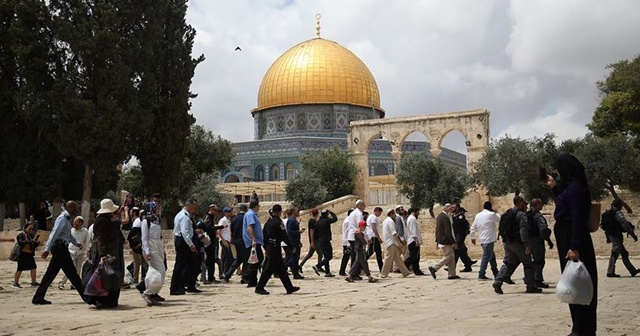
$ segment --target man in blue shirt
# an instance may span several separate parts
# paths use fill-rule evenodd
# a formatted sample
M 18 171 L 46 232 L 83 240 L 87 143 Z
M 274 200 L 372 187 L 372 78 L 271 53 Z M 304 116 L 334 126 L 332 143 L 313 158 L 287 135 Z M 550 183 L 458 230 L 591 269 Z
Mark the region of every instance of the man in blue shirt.
M 258 260 L 258 263 L 248 263 L 243 272 L 243 280 L 249 285 L 246 287 L 256 287 L 258 281 L 257 272 L 264 259 L 262 247 L 264 245 L 262 228 L 258 214 L 259 212 L 260 206 L 258 201 L 251 201 L 249 205 L 249 209 L 245 214 L 243 220 L 243 239 L 246 250 L 246 254 L 250 259 L 252 248 L 255 248 Z
M 185 291 L 184 286 L 186 282 L 188 292 L 195 293 L 202 292 L 195 287 L 197 275 L 196 271 L 199 269 L 199 262 L 196 254 L 197 250 L 193 242 L 194 236 L 193 222 L 192 217 L 197 212 L 197 203 L 193 200 L 188 200 L 185 204 L 183 209 L 174 217 L 174 228 L 173 232 L 175 248 L 175 261 L 170 288 L 170 295 L 184 295 Z
M 78 213 L 78 204 L 74 201 L 68 201 L 63 212 L 57 217 L 42 254 L 42 258 L 46 259 L 51 252 L 52 258 L 38 288 L 35 293 L 32 299 L 32 304 L 39 305 L 51 304 L 52 303 L 44 298 L 48 288 L 55 279 L 61 269 L 79 293 L 80 297 L 84 300 L 84 288 L 69 253 L 68 247 L 70 243 L 82 249 L 83 245 L 77 242 L 74 236 L 71 235 L 72 220 Z

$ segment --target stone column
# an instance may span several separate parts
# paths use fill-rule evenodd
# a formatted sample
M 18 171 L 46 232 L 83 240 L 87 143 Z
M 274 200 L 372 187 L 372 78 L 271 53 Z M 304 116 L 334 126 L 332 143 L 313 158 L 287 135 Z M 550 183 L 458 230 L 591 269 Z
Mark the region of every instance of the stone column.
M 366 153 L 352 153 L 351 158 L 352 162 L 358 167 L 359 171 L 356 176 L 355 181 L 355 185 L 354 194 L 368 203 L 369 193 L 369 181 L 368 162 L 368 158 Z
M 434 158 L 439 157 L 442 151 L 440 148 L 431 148 L 430 150 L 431 154 Z
M 394 176 L 397 176 L 399 169 L 401 158 L 402 153 L 400 149 L 399 148 L 392 150 L 392 156 L 394 160 Z M 400 204 L 402 199 L 402 197 L 398 192 L 396 187 L 394 183 L 395 197 L 395 204 Z
M 474 146 L 472 147 L 468 147 L 467 150 L 467 172 L 470 173 L 473 171 L 473 167 L 476 162 L 479 161 L 486 150 L 486 146 Z

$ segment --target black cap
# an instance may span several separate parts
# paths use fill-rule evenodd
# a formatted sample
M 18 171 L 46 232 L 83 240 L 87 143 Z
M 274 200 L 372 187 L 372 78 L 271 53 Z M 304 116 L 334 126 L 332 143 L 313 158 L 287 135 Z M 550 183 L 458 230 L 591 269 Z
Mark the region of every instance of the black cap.
M 275 212 L 281 212 L 282 210 L 282 206 L 280 204 L 276 204 L 272 207 L 272 211 Z

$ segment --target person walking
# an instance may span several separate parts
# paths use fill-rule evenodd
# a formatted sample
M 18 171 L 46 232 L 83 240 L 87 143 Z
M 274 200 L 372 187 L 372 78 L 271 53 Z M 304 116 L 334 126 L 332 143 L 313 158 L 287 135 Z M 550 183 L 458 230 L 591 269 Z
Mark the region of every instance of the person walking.
M 401 250 L 404 246 L 396 230 L 396 214 L 394 209 L 389 209 L 387 212 L 387 217 L 383 222 L 382 227 L 386 252 L 386 257 L 383 263 L 383 267 L 380 274 L 381 278 L 387 278 L 394 264 L 396 265 L 404 277 L 408 276 L 411 272 L 408 270 L 403 261 L 400 254 Z
M 477 231 L 479 241 L 483 252 L 478 277 L 479 280 L 491 280 L 486 275 L 487 266 L 490 265 L 494 278 L 498 273 L 497 263 L 494 249 L 494 245 L 498 236 L 499 217 L 492 208 L 492 203 L 488 201 L 483 203 L 483 210 L 476 215 L 470 230 L 470 238 L 473 245 L 476 245 L 476 240 L 475 236 Z
M 611 254 L 606 275 L 608 277 L 617 278 L 621 275 L 615 273 L 615 265 L 619 256 L 621 256 L 624 265 L 627 269 L 632 277 L 635 277 L 640 272 L 631 262 L 629 258 L 629 253 L 625 247 L 623 233 L 628 233 L 637 242 L 639 238 L 635 235 L 633 226 L 626 219 L 621 210 L 622 208 L 622 203 L 618 198 L 612 202 L 610 211 L 609 213 L 613 215 L 610 221 L 611 223 L 605 232 L 607 240 L 611 242 Z
M 356 256 L 356 261 L 352 265 L 350 271 L 347 276 L 345 280 L 349 282 L 353 282 L 357 274 L 361 269 L 368 278 L 368 283 L 373 283 L 378 282 L 378 279 L 373 278 L 369 270 L 365 249 L 368 243 L 365 236 L 366 224 L 365 220 L 361 220 L 358 224 L 358 228 L 354 233 L 354 240 L 355 238 L 354 248 Z
M 249 209 L 245 214 L 243 218 L 243 239 L 245 247 L 245 252 L 248 259 L 251 255 L 253 248 L 255 251 L 258 262 L 254 263 L 247 263 L 247 267 L 243 269 L 243 276 L 248 288 L 256 287 L 258 280 L 257 273 L 264 260 L 264 255 L 261 247 L 264 245 L 264 237 L 261 223 L 258 215 L 260 208 L 259 202 L 255 201 L 249 203 Z
M 142 299 L 150 306 L 166 301 L 159 293 L 164 285 L 166 276 L 166 267 L 165 263 L 166 257 L 161 235 L 162 231 L 160 216 L 161 207 L 155 202 L 147 202 L 145 205 L 145 213 L 147 214 L 141 224 L 141 239 L 143 256 L 149 266 L 143 282 L 144 287 L 141 291 Z
M 379 217 L 381 216 L 383 209 L 380 207 L 375 207 L 372 215 L 367 218 L 367 226 L 366 233 L 369 237 L 371 241 L 368 248 L 367 254 L 367 258 L 369 258 L 375 253 L 379 271 L 382 271 L 383 263 L 381 243 L 382 245 L 382 239 L 379 232 Z
M 545 243 L 549 238 L 550 232 L 547 222 L 541 211 L 544 205 L 541 199 L 536 198 L 531 201 L 530 210 L 527 214 L 530 224 L 529 235 L 533 268 L 534 270 L 534 283 L 539 288 L 549 288 L 549 285 L 544 282 L 544 277 L 543 273 L 545 264 L 546 264 L 545 257 L 546 252 Z
M 325 272 L 325 277 L 334 277 L 335 275 L 331 273 L 330 262 L 333 256 L 333 249 L 331 244 L 332 238 L 331 225 L 338 221 L 337 215 L 333 212 L 327 209 L 324 209 L 321 214 L 320 219 L 317 221 L 316 226 L 318 241 L 318 248 L 321 250 L 324 257 L 313 269 L 318 276 L 321 269 Z
M 287 245 L 292 247 L 292 253 L 295 253 L 297 246 L 290 241 L 283 227 L 281 218 L 282 208 L 279 204 L 275 204 L 271 210 L 271 218 L 265 223 L 263 232 L 264 244 L 268 260 L 262 271 L 260 278 L 255 287 L 255 293 L 263 295 L 271 294 L 264 289 L 267 283 L 273 274 L 277 274 L 286 290 L 287 295 L 298 291 L 300 287 L 293 286 L 286 270 L 282 256 L 281 249 L 281 242 L 284 241 Z
M 294 279 L 305 279 L 299 272 L 300 250 L 302 246 L 301 239 L 301 235 L 304 231 L 304 228 L 300 230 L 300 224 L 297 218 L 299 217 L 299 208 L 295 207 L 291 209 L 288 217 L 285 224 L 286 232 L 289 242 L 293 245 L 287 245 L 290 252 L 290 262 L 292 274 Z M 285 240 L 285 244 L 288 244 Z
M 196 288 L 195 284 L 200 264 L 197 254 L 197 248 L 193 241 L 194 237 L 194 225 L 192 217 L 197 212 L 197 202 L 194 200 L 188 200 L 184 205 L 183 209 L 177 214 L 174 220 L 174 227 L 173 232 L 175 248 L 175 262 L 170 287 L 170 295 L 183 295 L 186 293 L 184 288 L 185 280 L 188 287 L 188 291 L 194 293 L 203 292 Z
M 32 237 L 34 230 L 34 224 L 27 224 L 22 232 L 17 235 L 16 240 L 19 247 L 20 251 L 17 263 L 17 268 L 12 286 L 14 288 L 22 288 L 20 284 L 20 278 L 23 271 L 30 271 L 31 285 L 33 287 L 40 285 L 36 280 L 36 273 L 37 265 L 34 257 L 36 248 L 40 245 L 39 236 Z
M 51 304 L 51 301 L 46 300 L 45 297 L 47 290 L 61 269 L 68 278 L 82 299 L 85 300 L 84 293 L 84 289 L 80 278 L 74 266 L 68 250 L 68 244 L 71 243 L 80 248 L 85 247 L 75 239 L 71 234 L 71 219 L 78 214 L 78 204 L 74 201 L 68 201 L 65 205 L 65 210 L 57 217 L 42 254 L 42 258 L 46 260 L 50 253 L 52 256 L 46 271 L 32 299 L 33 305 L 42 305 Z
M 91 243 L 91 238 L 88 231 L 84 226 L 84 218 L 81 216 L 77 216 L 73 221 L 71 233 L 84 248 L 79 248 L 71 243 L 67 246 L 78 275 L 82 275 L 82 266 L 89 256 L 88 250 Z M 58 286 L 59 290 L 63 290 L 68 278 L 64 275 Z M 75 289 L 72 285 L 71 289 Z
M 454 258 L 456 266 L 459 259 L 463 262 L 464 268 L 459 272 L 463 273 L 472 271 L 472 265 L 478 262 L 473 260 L 469 257 L 467 247 L 465 241 L 470 229 L 470 225 L 465 215 L 467 210 L 456 203 L 457 212 L 452 217 L 454 237 L 455 237 L 458 248 L 454 250 Z
M 554 176 L 548 175 L 544 185 L 552 189 L 555 199 L 556 208 L 554 212 L 555 223 L 554 232 L 561 269 L 563 272 L 568 262 L 582 261 L 589 273 L 593 286 L 593 297 L 589 305 L 569 304 L 572 322 L 571 335 L 596 335 L 597 323 L 598 279 L 595 252 L 588 226 L 591 203 L 591 196 L 584 167 L 580 161 L 570 154 L 564 154 L 556 158 Z
M 315 228 L 315 225 L 318 219 L 319 214 L 319 210 L 317 208 L 313 208 L 311 211 L 312 218 L 309 219 L 308 224 L 309 248 L 308 253 L 303 257 L 298 268 L 302 273 L 302 269 L 307 260 L 311 258 L 315 252 L 318 254 L 318 264 L 323 260 L 323 251 L 319 248 L 318 244 L 319 244 Z
M 233 216 L 233 209 L 230 207 L 224 207 L 222 210 L 222 217 L 218 223 L 222 228 L 217 232 L 221 247 L 221 263 L 222 281 L 224 278 L 226 273 L 231 266 L 234 260 L 232 249 L 233 244 L 231 238 L 231 219 Z M 212 243 L 213 245 L 213 238 Z
M 227 284 L 235 271 L 242 265 L 242 269 L 246 269 L 247 260 L 248 256 L 245 252 L 246 249 L 244 244 L 243 235 L 243 222 L 244 216 L 248 209 L 246 204 L 240 204 L 238 207 L 238 214 L 231 219 L 231 237 L 233 241 L 232 249 L 235 247 L 235 256 L 234 260 L 224 275 L 223 279 Z
M 436 226 L 435 235 L 438 248 L 442 249 L 443 254 L 443 258 L 433 266 L 429 267 L 429 270 L 433 278 L 436 279 L 436 272 L 445 265 L 448 267 L 448 279 L 452 280 L 461 278 L 456 274 L 454 255 L 454 250 L 457 249 L 457 244 L 453 232 L 452 224 L 450 216 L 456 211 L 456 205 L 446 204 L 445 205 L 442 212 L 436 217 Z
M 421 271 L 419 263 L 420 261 L 420 247 L 422 244 L 422 235 L 420 229 L 419 223 L 417 221 L 420 213 L 420 209 L 416 208 L 411 208 L 408 210 L 407 227 L 407 243 L 409 247 L 409 257 L 405 261 L 405 265 L 407 268 L 411 265 L 413 273 L 417 276 L 423 276 L 426 274 Z

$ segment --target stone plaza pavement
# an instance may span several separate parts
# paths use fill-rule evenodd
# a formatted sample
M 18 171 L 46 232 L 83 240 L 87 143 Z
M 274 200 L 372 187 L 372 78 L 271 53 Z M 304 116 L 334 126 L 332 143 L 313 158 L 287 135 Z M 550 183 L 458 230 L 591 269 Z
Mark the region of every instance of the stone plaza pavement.
M 303 288 L 297 293 L 286 296 L 278 279 L 272 279 L 267 288 L 272 295 L 260 296 L 239 283 L 238 277 L 233 277 L 230 284 L 202 285 L 204 293 L 181 296 L 168 296 L 168 285 L 161 294 L 168 299 L 162 306 L 146 307 L 135 289 L 122 291 L 119 309 L 99 310 L 81 302 L 75 291 L 50 288 L 47 297 L 54 304 L 46 306 L 33 306 L 30 301 L 35 289 L 28 286 L 28 273 L 22 276 L 23 289 L 12 289 L 10 285 L 16 263 L 0 261 L 0 282 L 4 288 L 0 293 L 0 335 L 272 335 L 355 335 L 567 335 L 570 331 L 570 316 L 567 306 L 558 302 L 554 289 L 546 289 L 543 294 L 525 294 L 521 268 L 513 277 L 517 285 L 504 285 L 505 295 L 494 294 L 490 281 L 477 281 L 477 266 L 472 273 L 461 273 L 462 280 L 447 280 L 444 270 L 439 271 L 437 281 L 428 276 L 403 278 L 398 274 L 374 284 L 363 282 L 347 283 L 341 277 L 327 278 L 316 276 L 310 268 L 304 267 L 306 279 L 293 282 Z M 599 309 L 598 313 L 599 335 L 640 335 L 640 308 L 640 278 L 631 278 L 619 261 L 618 272 L 624 277 L 617 279 L 604 278 L 606 259 L 598 260 L 600 279 Z M 558 261 L 547 260 L 546 278 L 553 286 L 559 276 Z M 38 258 L 38 282 L 44 272 L 47 263 Z M 434 260 L 423 260 L 421 264 L 424 271 Z M 378 269 L 371 260 L 370 269 Z M 640 267 L 640 260 L 634 259 L 634 263 Z

